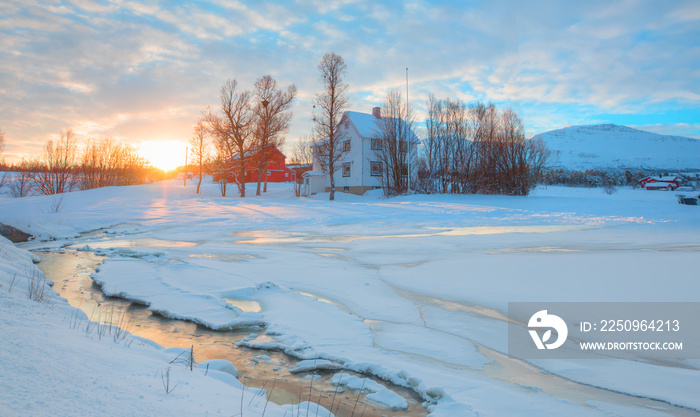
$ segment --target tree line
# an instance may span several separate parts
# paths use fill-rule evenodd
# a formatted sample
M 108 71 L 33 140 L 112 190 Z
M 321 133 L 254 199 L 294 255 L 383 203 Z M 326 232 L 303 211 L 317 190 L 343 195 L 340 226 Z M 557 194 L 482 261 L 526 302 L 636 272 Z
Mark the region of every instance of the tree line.
M 256 195 L 267 191 L 267 171 L 270 160 L 270 148 L 282 146 L 292 115 L 291 108 L 296 96 L 296 88 L 293 83 L 284 90 L 270 74 L 256 79 L 252 89 L 241 87 L 236 79 L 226 81 L 219 91 L 220 105 L 218 110 L 208 108 L 195 126 L 193 136 L 190 141 L 191 153 L 199 169 L 199 180 L 196 192 L 199 193 L 203 174 L 207 169 L 216 174 L 222 195 L 226 195 L 227 184 L 231 181 L 236 184 L 240 197 L 246 197 L 246 175 L 249 168 L 258 172 Z M 216 151 L 213 155 L 209 152 L 209 138 L 212 142 Z M 255 155 L 255 161 L 250 160 Z
M 525 139 L 523 123 L 512 109 L 499 110 L 493 103 L 466 104 L 460 100 L 428 98 L 425 124 L 426 136 L 421 144 L 413 132 L 417 124 L 413 106 L 402 97 L 398 89 L 387 92 L 378 121 L 370 158 L 387 195 L 397 195 L 409 192 L 430 193 L 469 193 L 527 195 L 542 177 L 550 156 L 543 142 Z M 198 171 L 197 194 L 204 174 L 212 174 L 219 184 L 222 195 L 226 196 L 227 184 L 234 183 L 240 196 L 246 197 L 246 177 L 251 170 L 257 172 L 256 196 L 267 190 L 267 176 L 271 148 L 282 146 L 293 114 L 291 110 L 297 91 L 294 83 L 284 88 L 270 75 L 263 75 L 250 87 L 243 86 L 235 79 L 228 79 L 219 90 L 219 106 L 207 108 L 194 125 L 189 154 Z M 21 172 L 28 172 L 35 187 L 44 194 L 61 193 L 75 188 L 86 189 L 111 185 L 129 185 L 154 179 L 134 148 L 110 139 L 88 139 L 81 152 L 77 152 L 75 134 L 67 129 L 57 141 L 48 141 L 41 155 L 19 167 Z M 314 159 L 330 179 L 330 200 L 334 200 L 336 172 L 340 171 L 347 152 L 343 145 L 346 140 L 339 125 L 349 105 L 346 63 L 340 55 L 331 52 L 324 55 L 317 67 L 322 87 L 313 100 L 313 128 L 310 137 L 297 143 L 294 152 L 297 160 Z M 4 143 L 4 137 L 0 135 L 0 148 Z
M 16 177 L 11 179 L 4 175 L 0 181 L 0 186 L 7 185 L 13 197 L 23 197 L 36 192 L 45 195 L 59 194 L 75 190 L 84 190 L 101 187 L 130 185 L 151 182 L 162 178 L 162 172 L 149 166 L 147 161 L 140 157 L 135 147 L 110 138 L 100 139 L 88 138 L 81 147 L 76 135 L 72 129 L 65 129 L 56 140 L 48 140 L 43 147 L 43 151 L 28 161 L 24 159 L 19 165 L 9 166 L 2 164 L 2 170 L 17 172 Z M 4 144 L 4 134 L 2 140 L 0 144 Z
M 633 172 L 629 170 L 612 170 L 590 169 L 583 171 L 558 168 L 547 171 L 542 179 L 542 183 L 546 185 L 561 185 L 573 187 L 603 187 L 607 189 L 622 186 L 640 187 L 640 181 L 647 176 L 670 176 L 669 172 L 659 171 L 641 171 Z M 679 173 L 674 175 L 678 176 L 683 185 L 691 186 L 697 189 L 700 185 L 700 181 L 697 175 L 683 174 Z
M 190 143 L 191 154 L 199 170 L 198 194 L 203 174 L 213 174 L 219 184 L 222 196 L 226 194 L 226 188 L 229 181 L 236 184 L 240 197 L 246 197 L 246 175 L 251 169 L 258 172 L 256 195 L 267 190 L 267 169 L 269 162 L 269 148 L 282 146 L 292 117 L 291 107 L 296 97 L 296 88 L 293 83 L 285 89 L 281 87 L 273 77 L 267 75 L 256 80 L 252 89 L 241 86 L 236 79 L 229 80 L 221 87 L 219 95 L 220 103 L 216 109 L 208 108 L 195 125 Z M 346 92 L 348 85 L 343 81 L 348 68 L 341 56 L 334 53 L 326 53 L 317 66 L 323 87 L 314 99 L 313 129 L 309 137 L 298 140 L 293 150 L 293 160 L 299 163 L 310 163 L 316 157 L 324 171 L 330 175 L 331 181 L 330 200 L 334 199 L 335 175 L 345 154 L 338 125 L 349 103 Z M 295 188 L 296 195 L 300 196 L 301 188 L 299 178 Z M 214 151 L 209 151 L 209 144 L 213 145 Z
M 500 110 L 492 103 L 485 104 L 480 102 L 468 105 L 460 100 L 440 99 L 431 96 L 427 103 L 428 115 L 426 121 L 427 136 L 424 140 L 423 154 L 419 161 L 416 189 L 421 192 L 498 194 L 515 195 L 526 195 L 538 184 L 546 170 L 551 154 L 542 140 L 526 140 L 523 124 L 519 116 L 511 109 Z
M 383 100 L 372 141 L 372 153 L 369 157 L 386 195 L 400 195 L 408 192 L 431 193 L 467 193 L 527 195 L 542 178 L 552 155 L 542 140 L 526 140 L 523 124 L 516 112 L 511 109 L 498 110 L 493 103 L 478 103 L 467 105 L 460 100 L 438 99 L 431 95 L 426 105 L 428 114 L 425 122 L 426 136 L 421 143 L 413 133 L 418 124 L 413 105 L 404 98 L 399 89 L 390 89 Z M 330 199 L 334 199 L 335 183 L 335 172 L 339 170 L 346 153 L 342 145 L 345 139 L 338 127 L 348 103 L 346 93 L 348 86 L 344 81 L 347 68 L 341 56 L 328 52 L 318 66 L 323 88 L 314 101 L 314 137 L 313 154 L 322 170 L 330 177 Z

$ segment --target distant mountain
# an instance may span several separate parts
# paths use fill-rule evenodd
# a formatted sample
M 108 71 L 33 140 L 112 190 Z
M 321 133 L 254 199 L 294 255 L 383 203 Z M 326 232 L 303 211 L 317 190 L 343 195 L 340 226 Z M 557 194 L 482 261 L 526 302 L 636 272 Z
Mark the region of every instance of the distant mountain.
M 677 171 L 700 171 L 700 140 L 686 137 L 662 135 L 613 124 L 601 124 L 569 127 L 539 134 L 534 137 L 542 139 L 554 154 L 553 167 L 576 170 L 597 169 L 611 169 L 679 172 Z

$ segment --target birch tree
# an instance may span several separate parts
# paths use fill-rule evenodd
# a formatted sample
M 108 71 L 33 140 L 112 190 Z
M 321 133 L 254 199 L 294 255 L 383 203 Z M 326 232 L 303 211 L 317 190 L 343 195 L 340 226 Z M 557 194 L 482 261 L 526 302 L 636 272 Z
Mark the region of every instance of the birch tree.
M 193 131 L 193 135 L 189 142 L 190 146 L 190 152 L 194 160 L 198 164 L 199 170 L 199 178 L 196 190 L 196 193 L 199 194 L 202 181 L 204 164 L 208 157 L 209 152 L 208 152 L 207 129 L 201 121 L 195 125 Z
M 349 85 L 343 81 L 347 71 L 347 66 L 342 57 L 334 53 L 326 53 L 318 66 L 323 87 L 322 92 L 317 95 L 314 101 L 314 124 L 315 134 L 318 141 L 313 150 L 322 170 L 330 176 L 331 187 L 329 200 L 334 200 L 335 192 L 335 173 L 340 167 L 340 162 L 343 156 L 343 138 L 338 126 L 348 105 L 348 98 L 346 94 Z
M 412 131 L 414 120 L 411 106 L 404 101 L 398 88 L 388 92 L 381 110 L 381 116 L 378 120 L 374 138 L 380 142 L 379 149 L 375 150 L 373 159 L 381 164 L 382 184 L 386 195 L 398 195 L 408 192 L 409 176 L 409 165 L 414 162 L 412 158 L 413 154 L 410 150 L 411 142 L 414 138 Z

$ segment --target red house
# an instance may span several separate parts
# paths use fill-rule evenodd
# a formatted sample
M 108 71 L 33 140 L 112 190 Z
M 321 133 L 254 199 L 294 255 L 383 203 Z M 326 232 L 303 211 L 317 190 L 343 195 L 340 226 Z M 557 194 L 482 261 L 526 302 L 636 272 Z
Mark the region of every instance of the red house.
M 267 182 L 287 182 L 296 180 L 296 173 L 291 169 L 286 166 L 286 157 L 277 147 L 270 145 L 265 150 L 265 158 L 267 161 Z M 245 153 L 243 161 L 245 165 L 245 183 L 252 183 L 258 181 L 258 169 L 261 150 L 250 150 Z M 231 160 L 231 166 L 227 171 L 227 178 L 229 183 L 238 183 L 240 157 L 238 154 Z M 222 174 L 215 174 L 213 180 L 217 181 L 221 178 Z
M 640 180 L 640 186 L 648 190 L 674 190 L 680 186 L 681 180 L 676 176 L 649 176 Z

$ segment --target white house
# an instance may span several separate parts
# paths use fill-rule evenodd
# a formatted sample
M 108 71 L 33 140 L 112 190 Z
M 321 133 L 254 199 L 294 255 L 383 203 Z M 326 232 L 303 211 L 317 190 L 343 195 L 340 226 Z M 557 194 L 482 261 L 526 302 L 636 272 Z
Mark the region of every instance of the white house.
M 381 145 L 381 140 L 377 139 L 380 131 L 380 125 L 381 111 L 379 107 L 374 107 L 371 114 L 349 111 L 345 112 L 339 124 L 339 132 L 341 136 L 343 149 L 345 153 L 335 173 L 335 184 L 337 192 L 347 192 L 360 195 L 369 190 L 382 188 L 382 166 L 375 152 Z M 330 176 L 323 171 L 314 151 L 313 169 L 304 174 L 304 193 L 308 195 L 330 191 Z M 412 156 L 411 160 L 416 161 L 417 146 L 420 142 L 415 134 L 411 131 L 410 151 Z M 411 174 L 414 167 L 410 167 Z

